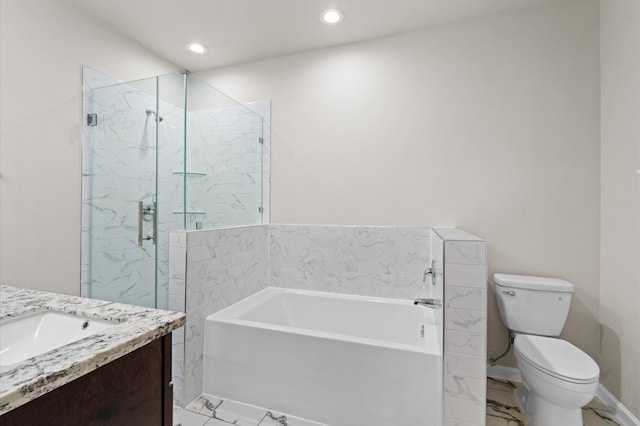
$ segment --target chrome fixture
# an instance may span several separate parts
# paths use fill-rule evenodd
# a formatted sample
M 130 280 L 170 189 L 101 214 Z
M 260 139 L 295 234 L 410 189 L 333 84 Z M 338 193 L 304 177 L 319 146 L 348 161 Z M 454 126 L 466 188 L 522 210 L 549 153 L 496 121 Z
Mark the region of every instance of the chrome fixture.
M 147 115 L 148 116 L 153 114 L 156 121 L 157 122 L 161 122 L 163 121 L 163 117 L 158 115 L 156 112 L 156 111 L 150 109 L 146 109 L 145 112 Z
M 138 237 L 137 242 L 138 246 L 142 246 L 143 241 L 152 240 L 154 245 L 156 244 L 156 222 L 155 218 L 156 212 L 156 202 L 147 204 L 142 201 L 138 201 Z M 143 236 L 143 221 L 153 221 L 153 230 L 152 235 Z
M 419 305 L 436 309 L 442 308 L 443 305 L 442 300 L 431 298 L 419 298 L 414 300 L 414 305 Z
M 428 277 L 429 277 L 431 284 L 434 285 L 436 284 L 436 277 L 439 273 L 438 269 L 437 268 L 437 263 L 435 260 L 431 260 L 431 267 L 428 268 L 424 271 L 423 276 L 423 282 L 426 282 L 427 278 Z
M 98 116 L 97 118 L 97 113 L 89 113 L 91 114 L 87 114 L 87 125 L 90 126 L 97 126 L 97 122 Z

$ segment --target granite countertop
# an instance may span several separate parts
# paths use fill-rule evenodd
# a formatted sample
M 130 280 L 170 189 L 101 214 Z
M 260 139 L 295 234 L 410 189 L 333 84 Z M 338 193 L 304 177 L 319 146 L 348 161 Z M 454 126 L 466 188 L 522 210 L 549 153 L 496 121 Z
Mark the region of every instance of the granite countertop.
M 143 346 L 148 343 L 184 325 L 186 318 L 185 314 L 104 301 L 57 294 L 2 285 L 0 289 L 0 321 L 31 312 L 46 310 L 73 314 L 115 322 L 115 326 L 88 337 L 10 366 L 0 369 L 0 415 L 24 404 Z

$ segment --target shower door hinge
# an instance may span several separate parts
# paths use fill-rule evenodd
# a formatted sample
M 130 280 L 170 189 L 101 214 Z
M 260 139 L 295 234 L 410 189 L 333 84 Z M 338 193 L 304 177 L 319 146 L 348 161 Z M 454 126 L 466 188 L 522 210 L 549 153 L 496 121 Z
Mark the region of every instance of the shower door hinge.
M 260 207 L 258 207 L 258 211 L 259 213 L 263 213 L 263 209 L 260 205 Z
M 259 143 L 262 144 L 264 143 L 264 139 L 261 137 L 259 137 L 258 140 Z
M 87 114 L 87 125 L 90 126 L 97 126 L 97 113 L 89 113 L 91 114 Z

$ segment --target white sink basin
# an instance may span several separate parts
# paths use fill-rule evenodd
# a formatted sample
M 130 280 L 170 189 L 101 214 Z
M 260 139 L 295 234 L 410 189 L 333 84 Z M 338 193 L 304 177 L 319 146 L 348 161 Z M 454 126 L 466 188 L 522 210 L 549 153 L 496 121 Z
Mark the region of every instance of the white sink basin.
M 39 311 L 0 321 L 0 368 L 5 369 L 12 365 L 100 332 L 116 325 L 116 323 L 92 318 L 50 311 Z

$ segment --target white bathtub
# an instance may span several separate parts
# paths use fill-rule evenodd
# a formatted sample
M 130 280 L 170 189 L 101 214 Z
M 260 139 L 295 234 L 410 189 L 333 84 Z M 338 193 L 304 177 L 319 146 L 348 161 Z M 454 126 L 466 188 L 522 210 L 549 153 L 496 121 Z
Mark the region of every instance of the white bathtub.
M 414 305 L 409 301 L 276 288 L 268 288 L 206 318 L 205 334 L 203 391 L 208 394 L 248 403 L 335 426 L 411 426 L 440 426 L 442 417 L 442 349 L 436 328 L 442 325 L 442 311 Z

